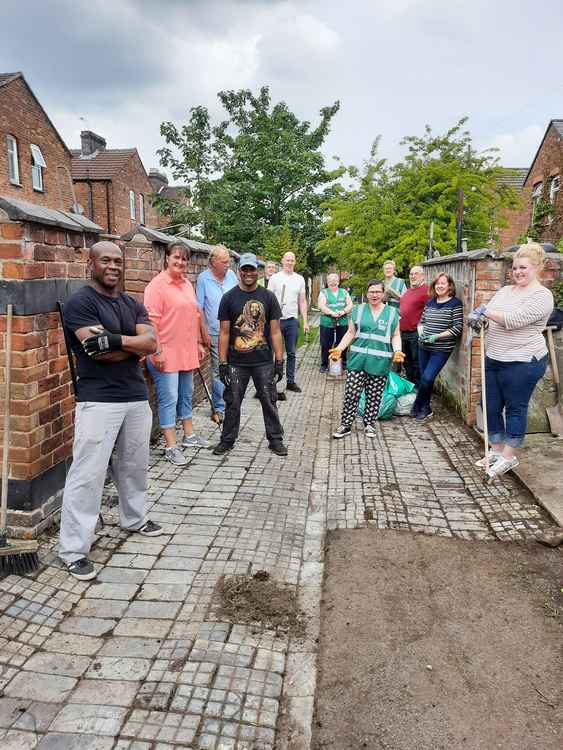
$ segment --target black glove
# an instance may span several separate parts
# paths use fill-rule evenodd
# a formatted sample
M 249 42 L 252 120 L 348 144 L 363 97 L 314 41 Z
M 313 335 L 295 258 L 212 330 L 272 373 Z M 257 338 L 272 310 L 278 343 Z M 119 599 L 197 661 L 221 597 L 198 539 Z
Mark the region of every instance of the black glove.
M 279 361 L 276 360 L 274 366 L 274 374 L 276 378 L 276 383 L 278 383 L 283 379 L 284 373 L 284 364 L 283 360 Z
M 104 329 L 100 332 L 83 340 L 82 345 L 85 351 L 89 356 L 94 358 L 102 354 L 115 351 L 121 350 L 122 344 L 122 336 L 119 334 L 112 333 Z
M 229 386 L 231 382 L 228 363 L 224 362 L 219 364 L 219 378 L 221 382 L 222 382 L 224 386 Z

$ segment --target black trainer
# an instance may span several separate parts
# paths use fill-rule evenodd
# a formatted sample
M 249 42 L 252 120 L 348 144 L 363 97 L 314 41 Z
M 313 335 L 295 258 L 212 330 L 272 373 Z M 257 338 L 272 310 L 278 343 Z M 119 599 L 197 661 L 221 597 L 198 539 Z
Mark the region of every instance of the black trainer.
M 231 445 L 226 444 L 222 442 L 220 442 L 213 448 L 212 453 L 215 455 L 222 455 L 232 450 L 233 446 Z
M 137 532 L 144 536 L 153 537 L 160 536 L 163 532 L 162 527 L 150 520 L 147 520 L 141 527 L 135 530 Z
M 340 439 L 345 437 L 351 434 L 351 428 L 343 426 L 341 426 L 333 433 L 332 437 L 335 439 Z
M 288 456 L 288 450 L 284 443 L 280 440 L 273 440 L 269 442 L 269 449 L 277 455 L 280 456 Z
M 90 580 L 96 577 L 97 573 L 92 563 L 86 558 L 82 558 L 67 565 L 67 569 L 70 574 L 71 575 L 79 580 Z
M 292 391 L 297 393 L 301 393 L 302 389 L 295 383 L 288 383 L 286 387 L 286 390 Z
M 276 400 L 279 401 L 286 401 L 287 399 L 286 395 L 284 391 L 277 391 L 277 395 Z
M 329 368 L 321 365 L 320 370 L 321 373 L 327 373 Z

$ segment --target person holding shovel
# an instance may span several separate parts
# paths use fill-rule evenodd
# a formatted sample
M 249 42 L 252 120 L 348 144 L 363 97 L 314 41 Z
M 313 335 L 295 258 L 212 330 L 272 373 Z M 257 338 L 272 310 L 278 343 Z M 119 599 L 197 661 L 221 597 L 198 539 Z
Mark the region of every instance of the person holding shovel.
M 546 343 L 542 333 L 554 306 L 553 294 L 539 280 L 546 252 L 538 242 L 521 245 L 513 257 L 512 272 L 513 284 L 502 287 L 486 305 L 482 304 L 468 316 L 468 324 L 476 330 L 488 324 L 486 338 L 485 385 L 490 446 L 488 476 L 492 479 L 518 467 L 518 450 L 522 447 L 526 433 L 528 406 L 536 384 L 545 374 L 548 358 Z M 477 464 L 484 468 L 484 459 Z
M 188 248 L 182 243 L 173 243 L 165 249 L 165 263 L 163 271 L 151 280 L 145 289 L 144 300 L 151 321 L 157 332 L 158 342 L 157 351 L 147 359 L 147 367 L 156 385 L 160 425 L 165 439 L 165 458 L 174 465 L 183 466 L 188 462 L 181 449 L 205 447 L 209 444 L 193 432 L 192 415 L 193 373 L 205 355 L 204 341 L 209 339 L 192 284 L 186 277 L 188 258 Z M 182 422 L 184 436 L 180 447 L 176 442 L 176 420 L 178 416 Z
M 327 288 L 320 291 L 318 298 L 318 306 L 322 314 L 320 320 L 321 372 L 324 373 L 328 372 L 329 351 L 340 343 L 347 330 L 349 321 L 348 316 L 353 306 L 350 296 L 344 289 L 339 288 L 340 279 L 338 274 L 330 273 L 327 277 Z M 342 353 L 343 366 L 346 366 L 346 352 Z
M 358 405 L 362 391 L 366 392 L 366 404 L 364 413 L 365 435 L 372 438 L 377 435 L 376 424 L 382 397 L 392 363 L 401 364 L 404 360 L 404 355 L 401 350 L 401 341 L 398 309 L 383 303 L 385 291 L 384 284 L 381 280 L 370 280 L 367 287 L 368 302 L 353 306 L 347 332 L 337 346 L 330 350 L 329 355 L 331 359 L 338 360 L 346 348 L 350 347 L 347 363 L 347 375 L 340 427 L 333 434 L 333 438 L 341 439 L 350 434 L 352 425 L 356 417 Z

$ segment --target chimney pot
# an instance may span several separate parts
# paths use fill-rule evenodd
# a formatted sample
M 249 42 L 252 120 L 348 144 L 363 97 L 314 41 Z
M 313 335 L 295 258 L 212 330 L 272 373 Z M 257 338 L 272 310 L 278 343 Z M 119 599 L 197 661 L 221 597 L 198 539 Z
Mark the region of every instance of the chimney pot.
M 106 140 L 101 136 L 91 131 L 81 131 L 81 156 L 89 156 L 98 151 L 104 151 L 106 148 Z

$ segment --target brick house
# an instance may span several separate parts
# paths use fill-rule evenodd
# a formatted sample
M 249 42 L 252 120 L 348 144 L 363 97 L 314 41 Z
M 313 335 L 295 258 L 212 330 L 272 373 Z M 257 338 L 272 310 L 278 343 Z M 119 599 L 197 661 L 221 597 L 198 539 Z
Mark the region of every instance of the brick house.
M 151 168 L 149 172 L 149 178 L 153 192 L 167 199 L 178 203 L 184 206 L 190 206 L 190 199 L 187 192 L 188 188 L 184 186 L 170 186 L 167 176 L 157 168 Z
M 507 221 L 506 226 L 498 228 L 499 235 L 498 240 L 499 249 L 503 249 L 515 244 L 519 237 L 526 234 L 529 226 L 529 218 L 528 211 L 522 207 L 515 209 L 502 209 L 501 215 Z M 504 174 L 497 178 L 497 184 L 511 188 L 523 198 L 523 188 L 528 170 L 527 168 L 507 168 Z
M 84 209 L 84 214 L 110 234 L 121 236 L 138 225 L 153 227 L 164 226 L 166 222 L 150 204 L 149 195 L 154 191 L 136 148 L 126 149 L 107 149 L 105 139 L 90 131 L 81 131 L 81 150 L 71 150 L 72 158 L 71 168 L 77 199 Z
M 515 243 L 520 235 L 528 233 L 528 228 L 533 227 L 533 233 L 539 241 L 557 244 L 563 237 L 563 201 L 560 196 L 560 181 L 563 170 L 563 119 L 552 119 L 549 124 L 530 167 L 526 172 L 522 189 L 523 208 L 519 211 L 509 212 L 509 226 L 502 233 L 504 247 Z
M 48 208 L 70 211 L 73 206 L 72 185 L 70 173 L 71 153 L 20 71 L 8 74 L 0 74 L 0 196 L 9 197 Z

